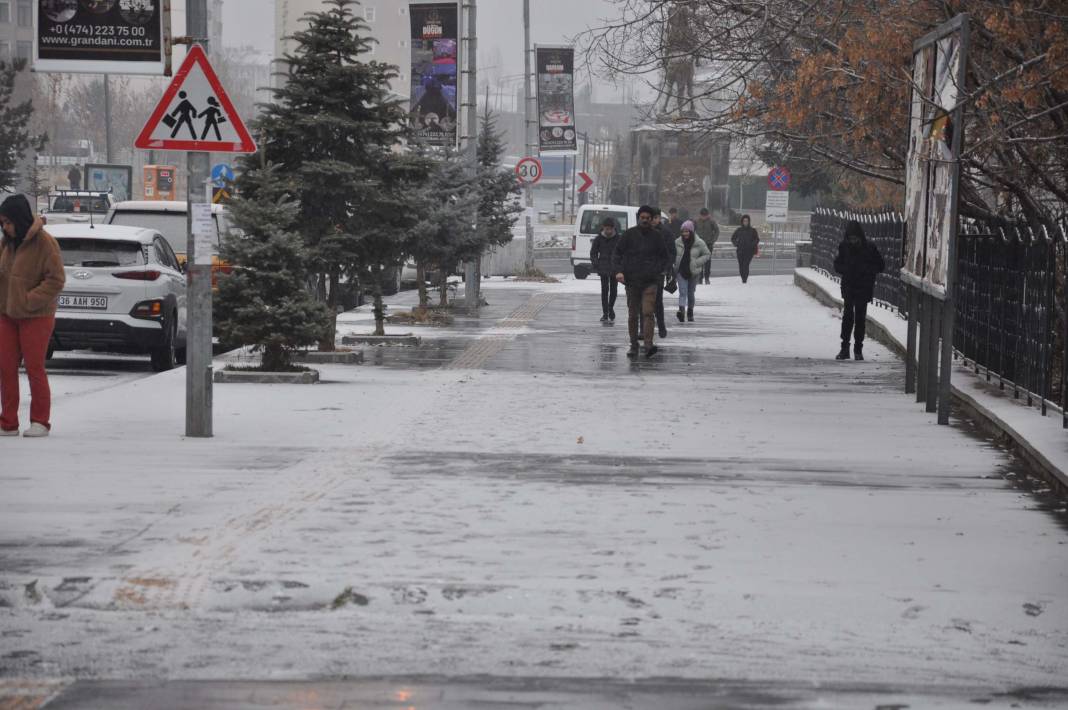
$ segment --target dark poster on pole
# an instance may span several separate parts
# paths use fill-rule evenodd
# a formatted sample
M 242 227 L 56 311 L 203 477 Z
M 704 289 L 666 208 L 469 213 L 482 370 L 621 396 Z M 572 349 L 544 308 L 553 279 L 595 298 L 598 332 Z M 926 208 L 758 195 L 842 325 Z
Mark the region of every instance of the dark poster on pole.
M 574 49 L 570 47 L 538 46 L 535 53 L 536 59 L 539 147 L 542 154 L 565 154 L 572 155 L 577 153 L 577 135 L 574 96 Z
M 442 146 L 457 144 L 459 35 L 459 9 L 457 3 L 434 3 L 430 4 L 410 4 L 409 9 L 411 33 L 411 65 L 410 120 L 419 138 L 429 145 Z
M 34 70 L 41 71 L 152 74 L 163 74 L 169 71 L 167 60 L 169 37 L 163 0 L 37 0 L 34 7 L 35 42 Z

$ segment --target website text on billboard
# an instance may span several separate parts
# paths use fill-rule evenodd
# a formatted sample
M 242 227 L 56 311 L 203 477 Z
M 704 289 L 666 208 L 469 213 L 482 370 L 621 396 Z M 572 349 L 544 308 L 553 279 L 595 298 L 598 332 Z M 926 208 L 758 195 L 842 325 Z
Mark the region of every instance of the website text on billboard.
M 162 0 L 37 0 L 35 8 L 35 42 L 34 69 L 39 71 L 90 72 L 115 72 L 145 74 L 162 74 L 166 72 L 168 39 Z

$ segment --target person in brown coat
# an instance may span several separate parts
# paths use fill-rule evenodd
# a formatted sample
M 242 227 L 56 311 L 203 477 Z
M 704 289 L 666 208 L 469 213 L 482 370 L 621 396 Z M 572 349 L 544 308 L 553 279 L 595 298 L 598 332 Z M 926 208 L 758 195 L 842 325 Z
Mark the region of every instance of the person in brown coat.
M 29 437 L 47 436 L 50 431 L 50 391 L 45 365 L 48 347 L 54 328 L 58 297 L 65 285 L 65 274 L 60 250 L 56 240 L 43 229 L 43 220 L 35 217 L 24 195 L 12 195 L 0 203 L 0 227 L 3 235 L 0 241 L 0 436 L 17 436 L 19 428 L 19 363 L 24 363 L 31 391 L 30 425 L 23 435 Z

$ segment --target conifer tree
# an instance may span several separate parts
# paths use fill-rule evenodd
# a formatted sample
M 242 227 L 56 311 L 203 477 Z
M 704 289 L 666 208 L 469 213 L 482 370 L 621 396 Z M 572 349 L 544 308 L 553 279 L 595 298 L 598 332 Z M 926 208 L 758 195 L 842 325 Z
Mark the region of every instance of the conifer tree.
M 300 209 L 296 227 L 308 248 L 335 324 L 342 282 L 375 273 L 396 258 L 398 250 L 390 238 L 403 239 L 400 228 L 383 220 L 411 218 L 397 190 L 404 187 L 404 157 L 395 149 L 407 134 L 408 116 L 400 101 L 390 96 L 388 83 L 397 77 L 397 68 L 377 61 L 364 61 L 374 41 L 368 34 L 369 27 L 353 11 L 355 0 L 324 0 L 325 10 L 304 15 L 307 28 L 293 34 L 298 47 L 281 61 L 283 85 L 273 91 L 273 98 L 255 124 L 266 160 L 278 164 L 292 184 Z M 320 349 L 333 350 L 336 330 L 332 327 L 320 342 Z
M 26 65 L 25 60 L 18 59 L 13 62 L 0 61 L 0 190 L 9 191 L 15 189 L 20 177 L 18 169 L 26 150 L 40 151 L 47 140 L 44 134 L 37 135 L 33 133 L 30 123 L 34 111 L 31 99 L 17 104 L 13 103 L 17 78 Z
M 482 116 L 477 148 L 479 201 L 478 214 L 478 228 L 481 244 L 480 256 L 489 247 L 502 245 L 511 241 L 513 227 L 523 208 L 518 201 L 521 190 L 518 178 L 513 171 L 501 168 L 501 158 L 505 149 L 502 133 L 497 131 L 494 116 L 487 107 Z
M 333 328 L 334 320 L 326 306 L 316 300 L 306 288 L 308 275 L 306 248 L 296 231 L 301 212 L 278 165 L 259 168 L 246 158 L 245 169 L 237 181 L 238 191 L 230 205 L 231 220 L 237 229 L 222 244 L 220 256 L 234 268 L 233 272 L 220 278 L 215 314 L 217 327 L 223 341 L 253 346 L 262 352 L 262 368 L 269 371 L 289 370 L 292 351 L 316 343 L 327 329 Z

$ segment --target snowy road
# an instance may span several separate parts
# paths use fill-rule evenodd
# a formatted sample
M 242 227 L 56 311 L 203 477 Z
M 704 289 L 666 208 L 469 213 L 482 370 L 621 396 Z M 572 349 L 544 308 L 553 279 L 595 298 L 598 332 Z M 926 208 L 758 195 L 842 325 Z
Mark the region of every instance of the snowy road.
M 1019 465 L 960 421 L 944 429 L 899 390 L 903 365 L 874 343 L 865 363 L 835 363 L 837 319 L 782 278 L 755 278 L 746 287 L 730 279 L 699 290 L 698 323 L 674 326 L 656 361 L 627 361 L 624 325 L 601 326 L 594 281 L 542 285 L 489 282 L 485 314 L 428 334 L 420 348 L 374 350 L 363 367 L 327 366 L 319 387 L 217 386 L 215 440 L 182 441 L 182 370 L 56 403 L 56 436 L 44 442 L 0 441 L 0 697 L 26 678 L 85 702 L 55 707 L 124 707 L 107 688 L 129 699 L 178 687 L 67 685 L 71 680 L 208 680 L 407 679 L 417 697 L 495 704 L 494 684 L 518 684 L 511 698 L 549 707 L 583 707 L 582 694 L 648 706 L 648 688 L 664 707 L 704 707 L 693 698 L 720 697 L 723 707 L 975 707 L 1055 707 L 1068 701 L 1068 519 L 1062 503 L 1028 491 Z M 367 698 L 366 707 L 392 707 L 393 681 L 366 681 L 295 707 L 334 707 L 327 698 Z M 341 332 L 367 331 L 365 313 L 344 316 Z M 219 685 L 219 698 L 242 687 Z

